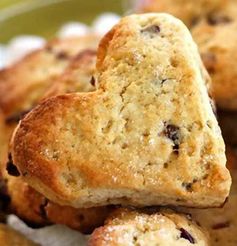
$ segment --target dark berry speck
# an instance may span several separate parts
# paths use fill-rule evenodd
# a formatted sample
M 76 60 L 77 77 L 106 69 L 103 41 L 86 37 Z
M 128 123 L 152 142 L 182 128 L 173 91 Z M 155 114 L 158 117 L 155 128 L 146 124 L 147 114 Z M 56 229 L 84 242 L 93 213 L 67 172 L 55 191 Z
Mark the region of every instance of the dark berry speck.
M 182 228 L 179 229 L 181 233 L 180 236 L 180 237 L 185 239 L 189 241 L 191 244 L 195 244 L 195 241 L 191 234 L 189 232 Z

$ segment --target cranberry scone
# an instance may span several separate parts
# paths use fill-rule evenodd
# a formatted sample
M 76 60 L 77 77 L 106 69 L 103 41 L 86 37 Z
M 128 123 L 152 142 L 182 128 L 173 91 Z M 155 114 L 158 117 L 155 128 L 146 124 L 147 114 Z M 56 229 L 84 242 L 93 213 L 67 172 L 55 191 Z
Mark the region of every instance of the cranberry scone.
M 30 112 L 21 122 L 16 130 L 12 140 L 12 152 L 13 160 L 24 180 L 55 203 L 77 207 L 89 207 L 110 204 L 118 204 L 139 206 L 156 205 L 180 205 L 198 207 L 218 206 L 223 203 L 228 195 L 231 183 L 230 175 L 226 167 L 225 147 L 217 121 L 212 110 L 206 87 L 206 72 L 203 67 L 197 48 L 188 30 L 182 22 L 167 14 L 144 14 L 125 17 L 102 39 L 97 52 L 97 64 L 96 79 L 99 87 L 95 92 L 85 93 L 75 93 L 54 97 L 44 101 Z
M 149 245 L 169 246 L 171 245 L 178 246 L 186 246 L 190 245 L 205 246 L 210 245 L 208 236 L 198 225 L 193 222 L 189 216 L 174 213 L 170 211 L 158 212 L 149 214 L 144 212 L 140 212 L 126 209 L 120 209 L 114 212 L 107 220 L 104 226 L 95 230 L 92 234 L 88 244 L 90 246 L 119 246 L 128 245 L 132 246 L 138 245 L 142 246 Z

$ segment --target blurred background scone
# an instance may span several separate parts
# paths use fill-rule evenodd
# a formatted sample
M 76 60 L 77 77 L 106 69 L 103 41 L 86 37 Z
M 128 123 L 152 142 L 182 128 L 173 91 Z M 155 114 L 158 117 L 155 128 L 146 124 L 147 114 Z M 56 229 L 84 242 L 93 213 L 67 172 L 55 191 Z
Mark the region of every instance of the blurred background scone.
M 77 209 L 70 207 L 64 207 L 51 202 L 36 191 L 32 188 L 19 177 L 8 176 L 7 181 L 7 190 L 9 195 L 11 199 L 10 206 L 10 211 L 17 215 L 31 226 L 37 227 L 46 225 L 51 224 L 62 224 L 66 225 L 71 228 L 79 231 L 85 233 L 91 233 L 96 227 L 101 226 L 108 215 L 111 211 L 113 207 L 102 207 L 83 209 Z
M 139 1 L 134 1 L 138 12 L 166 12 L 175 16 L 180 19 L 189 27 L 195 24 L 199 19 L 212 13 L 223 8 L 228 0 L 137 0 Z
M 196 41 L 200 51 L 204 64 L 208 71 L 212 79 L 213 91 L 213 96 L 219 108 L 233 110 L 237 110 L 237 70 L 236 66 L 237 54 L 237 36 L 236 32 L 237 28 L 237 18 L 233 19 L 233 18 L 223 14 L 218 16 L 212 16 L 211 18 L 204 20 L 199 23 L 192 29 L 192 33 L 195 41 Z
M 0 71 L 0 106 L 5 114 L 9 119 L 17 114 L 19 114 L 23 111 L 27 111 L 37 104 L 39 100 L 53 82 L 66 69 L 72 58 L 76 56 L 81 50 L 90 49 L 96 50 L 98 43 L 98 37 L 94 36 L 88 36 L 77 38 L 58 39 L 48 43 L 43 49 L 31 53 L 15 64 L 7 68 Z

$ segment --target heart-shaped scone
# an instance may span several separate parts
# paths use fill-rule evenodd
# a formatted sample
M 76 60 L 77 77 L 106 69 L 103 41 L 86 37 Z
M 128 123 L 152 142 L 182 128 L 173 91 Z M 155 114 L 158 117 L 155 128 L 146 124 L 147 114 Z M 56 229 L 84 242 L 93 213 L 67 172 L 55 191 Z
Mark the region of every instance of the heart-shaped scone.
M 229 192 L 231 181 L 229 173 L 225 166 L 225 148 L 219 127 L 211 107 L 205 83 L 208 77 L 203 67 L 195 44 L 189 32 L 182 22 L 168 14 L 146 14 L 144 15 L 133 15 L 123 18 L 101 41 L 98 51 L 97 64 L 97 79 L 99 86 L 96 92 L 69 94 L 48 99 L 34 109 L 23 119 L 15 132 L 12 144 L 13 161 L 26 181 L 37 190 L 56 203 L 78 207 L 85 207 L 116 204 L 143 206 L 168 204 L 201 207 L 218 206 L 224 202 Z

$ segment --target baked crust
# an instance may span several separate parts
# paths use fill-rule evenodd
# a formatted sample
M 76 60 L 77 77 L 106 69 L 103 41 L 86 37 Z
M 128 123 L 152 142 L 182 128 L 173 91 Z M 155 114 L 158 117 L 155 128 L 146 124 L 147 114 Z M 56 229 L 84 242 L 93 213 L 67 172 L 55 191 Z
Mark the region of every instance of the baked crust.
M 17 129 L 13 138 L 13 160 L 24 180 L 55 203 L 77 207 L 87 207 L 117 204 L 140 206 L 153 205 L 180 205 L 198 207 L 218 206 L 224 202 L 229 192 L 231 181 L 230 175 L 225 166 L 225 149 L 220 130 L 209 101 L 202 65 L 197 49 L 187 28 L 178 19 L 166 14 L 147 14 L 124 17 L 102 40 L 98 50 L 97 65 L 98 91 L 89 93 L 75 93 L 54 97 L 44 101 L 23 119 Z

